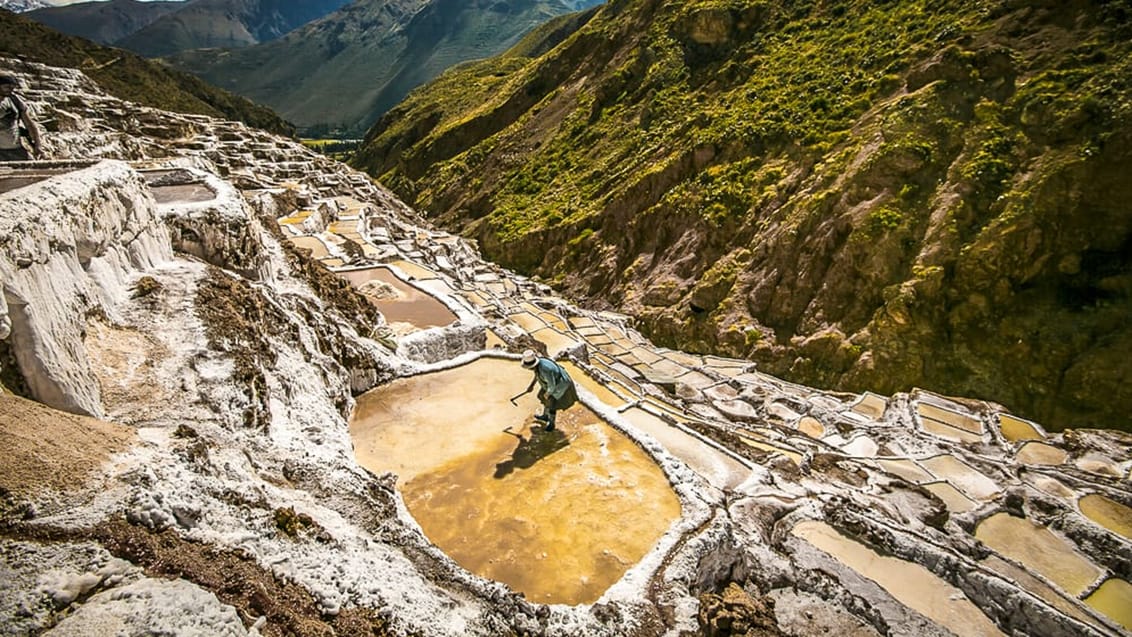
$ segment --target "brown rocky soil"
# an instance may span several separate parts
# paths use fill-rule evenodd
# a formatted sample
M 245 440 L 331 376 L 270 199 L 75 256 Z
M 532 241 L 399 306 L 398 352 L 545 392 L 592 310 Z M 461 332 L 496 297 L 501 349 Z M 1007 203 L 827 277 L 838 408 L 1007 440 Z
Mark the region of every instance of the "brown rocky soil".
M 722 593 L 706 593 L 700 596 L 700 607 L 698 618 L 702 634 L 708 637 L 728 637 L 732 636 L 755 637 L 779 637 L 784 634 L 779 630 L 774 611 L 774 603 L 772 599 L 754 597 L 735 582 L 731 582 Z
M 0 448 L 4 448 L 4 461 L 0 468 L 0 492 L 11 496 L 28 497 L 44 490 L 67 491 L 85 486 L 91 475 L 110 459 L 113 454 L 127 450 L 136 438 L 133 431 L 127 427 L 92 418 L 65 413 L 8 393 L 0 395 Z

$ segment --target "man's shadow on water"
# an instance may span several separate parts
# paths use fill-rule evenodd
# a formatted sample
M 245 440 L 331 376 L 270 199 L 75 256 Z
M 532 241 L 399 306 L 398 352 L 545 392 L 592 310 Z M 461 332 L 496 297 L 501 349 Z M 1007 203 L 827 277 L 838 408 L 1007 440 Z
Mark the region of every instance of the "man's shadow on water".
M 501 479 L 512 473 L 516 469 L 528 469 L 538 461 L 561 449 L 570 445 L 569 440 L 561 430 L 545 431 L 539 426 L 535 426 L 528 437 L 511 431 L 511 427 L 504 428 L 503 432 L 518 438 L 518 444 L 509 459 L 497 464 L 494 478 Z

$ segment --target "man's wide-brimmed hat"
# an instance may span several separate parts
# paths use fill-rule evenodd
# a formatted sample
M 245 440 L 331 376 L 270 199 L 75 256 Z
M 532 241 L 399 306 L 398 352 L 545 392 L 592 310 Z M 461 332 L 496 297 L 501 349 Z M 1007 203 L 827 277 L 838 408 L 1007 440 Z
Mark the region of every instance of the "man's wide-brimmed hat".
M 537 363 L 537 357 L 536 353 L 532 350 L 528 349 L 523 352 L 522 357 L 522 366 L 526 368 L 534 368 Z
M 10 75 L 0 74 L 0 85 L 18 85 L 18 81 L 15 77 Z

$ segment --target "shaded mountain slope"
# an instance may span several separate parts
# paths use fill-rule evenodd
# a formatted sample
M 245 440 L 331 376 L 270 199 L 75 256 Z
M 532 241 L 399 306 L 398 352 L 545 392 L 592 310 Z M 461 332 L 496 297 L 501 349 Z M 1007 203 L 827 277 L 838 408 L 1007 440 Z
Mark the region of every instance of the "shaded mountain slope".
M 150 57 L 157 57 L 191 49 L 211 47 L 243 47 L 275 39 L 292 30 L 323 16 L 347 4 L 349 0 L 304 0 L 300 2 L 289 0 L 195 0 L 177 11 L 161 18 L 119 41 L 118 45 Z
M 184 2 L 144 2 L 137 0 L 111 0 L 107 2 L 85 2 L 56 7 L 47 7 L 28 12 L 25 16 L 58 31 L 104 44 L 111 44 L 139 30 L 165 15 L 185 7 Z
M 241 121 L 255 127 L 286 135 L 294 134 L 293 127 L 269 109 L 209 85 L 194 76 L 165 67 L 123 50 L 100 46 L 89 41 L 59 33 L 23 16 L 0 10 L 0 52 L 48 64 L 81 69 L 108 92 L 117 97 L 164 110 L 220 116 Z
M 1125 203 L 1132 194 L 1131 4 L 1125 1 L 1064 3 L 858 2 L 688 2 L 625 0 L 609 3 L 561 45 L 538 57 L 506 56 L 457 69 L 417 91 L 373 127 L 355 162 L 434 218 L 479 240 L 488 256 L 603 306 L 631 312 L 654 340 L 673 347 L 753 358 L 769 372 L 818 386 L 893 392 L 916 386 L 991 399 L 1056 427 L 1096 426 L 1132 429 L 1132 390 L 1127 382 L 1132 350 L 1132 213 Z
M 361 0 L 280 39 L 252 47 L 228 51 L 191 51 L 171 58 L 170 63 L 218 85 L 272 107 L 313 136 L 333 131 L 340 135 L 360 136 L 380 115 L 404 98 L 410 91 L 454 64 L 497 54 L 516 43 L 526 32 L 554 17 L 570 12 L 573 7 L 557 0 L 462 1 L 450 0 Z

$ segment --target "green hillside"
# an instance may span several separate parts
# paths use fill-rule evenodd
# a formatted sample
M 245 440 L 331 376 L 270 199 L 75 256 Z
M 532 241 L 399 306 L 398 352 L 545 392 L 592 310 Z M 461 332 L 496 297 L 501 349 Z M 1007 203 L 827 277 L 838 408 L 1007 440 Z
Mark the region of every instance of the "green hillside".
M 164 110 L 202 114 L 245 122 L 249 125 L 285 135 L 294 135 L 293 127 L 269 109 L 209 85 L 194 76 L 162 66 L 127 51 L 101 46 L 87 40 L 62 34 L 20 15 L 0 9 L 0 54 L 22 58 L 47 64 L 80 69 L 110 93 L 117 97 Z
M 1125 0 L 1068 3 L 995 1 L 619 0 L 607 4 L 554 48 L 537 46 L 451 71 L 413 94 L 372 128 L 355 162 L 444 225 L 477 239 L 490 257 L 597 305 L 628 311 L 653 340 L 672 347 L 753 358 L 762 369 L 806 384 L 887 393 L 915 387 L 986 398 L 1056 427 L 1103 426 L 1132 430 L 1132 211 L 1132 54 L 1132 4 Z

